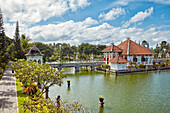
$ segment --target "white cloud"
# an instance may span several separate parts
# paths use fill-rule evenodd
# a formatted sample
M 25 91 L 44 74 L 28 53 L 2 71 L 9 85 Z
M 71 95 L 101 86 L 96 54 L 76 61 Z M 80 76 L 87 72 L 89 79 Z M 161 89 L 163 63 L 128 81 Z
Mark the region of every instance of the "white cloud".
M 142 21 L 144 21 L 144 19 L 150 16 L 153 12 L 153 7 L 152 7 L 148 9 L 147 9 L 143 12 L 141 11 L 139 12 L 128 21 L 124 23 L 122 27 L 128 27 L 130 24 Z
M 16 22 L 17 20 L 21 23 L 33 24 L 41 21 L 42 20 L 46 20 L 54 16 L 60 16 L 64 14 L 68 11 L 71 10 L 71 11 L 75 11 L 79 8 L 83 8 L 91 4 L 87 1 L 89 0 L 0 0 L 0 6 L 2 10 L 5 20 L 9 19 L 10 22 Z
M 163 4 L 170 4 L 170 0 L 116 0 L 109 6 L 125 6 L 129 4 L 131 2 L 136 2 L 136 1 L 140 2 L 145 1 L 158 3 Z
M 124 8 L 112 8 L 109 12 L 105 14 L 106 13 L 101 13 L 98 18 L 99 18 L 106 21 L 110 20 L 114 20 L 120 16 L 120 15 L 124 15 L 125 13 L 125 12 Z
M 149 42 L 151 47 L 155 47 L 156 43 L 160 43 L 163 39 L 164 40 L 169 42 L 170 41 L 169 37 L 170 31 L 161 30 L 161 28 L 155 27 L 150 27 L 150 29 L 146 30 L 145 30 L 141 28 L 134 28 L 136 27 L 130 28 L 124 28 L 111 26 L 110 24 L 106 23 L 104 23 L 100 25 L 98 25 L 99 23 L 95 20 L 89 17 L 84 20 L 85 21 L 75 22 L 72 20 L 57 24 L 52 24 L 37 26 L 25 28 L 23 23 L 20 26 L 20 34 L 24 33 L 32 39 L 32 41 L 40 41 L 45 43 L 54 42 L 56 43 L 61 42 L 69 43 L 72 45 L 78 45 L 84 42 L 87 42 L 93 44 L 105 44 L 110 45 L 112 41 L 113 42 L 117 45 L 122 41 L 126 40 L 127 37 L 129 37 L 134 41 L 136 40 L 137 42 L 141 41 L 146 40 Z M 13 37 L 15 30 L 15 24 L 11 24 L 5 23 L 5 31 L 8 36 L 12 34 L 12 38 Z
M 95 25 L 99 23 L 95 20 L 89 17 L 84 20 L 85 21 L 79 22 L 75 22 L 72 20 L 55 25 L 56 24 L 50 24 L 42 26 L 37 26 L 30 28 L 27 32 L 31 33 L 30 36 L 33 40 L 38 41 L 40 40 L 45 41 L 59 41 L 59 40 L 63 41 L 73 38 L 75 35 L 76 34 L 80 33 L 84 31 L 84 29 L 86 29 L 92 25 Z
M 158 2 L 156 3 L 166 4 L 170 4 L 170 0 L 148 0 L 146 1 Z

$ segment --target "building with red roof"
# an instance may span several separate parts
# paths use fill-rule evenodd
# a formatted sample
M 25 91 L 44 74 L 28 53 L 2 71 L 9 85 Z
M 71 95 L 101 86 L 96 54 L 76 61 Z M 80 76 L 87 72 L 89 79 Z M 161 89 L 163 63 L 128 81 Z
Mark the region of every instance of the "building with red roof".
M 130 62 L 136 62 L 136 64 L 153 65 L 153 58 L 155 53 L 153 51 L 146 47 L 144 47 L 134 42 L 128 38 L 126 38 L 128 39 L 117 46 L 116 47 L 113 43 L 108 47 L 101 51 L 102 52 L 104 53 L 104 61 L 111 66 L 111 69 L 122 70 L 120 69 L 125 69 L 124 66 L 127 65 L 125 66 L 129 65 Z

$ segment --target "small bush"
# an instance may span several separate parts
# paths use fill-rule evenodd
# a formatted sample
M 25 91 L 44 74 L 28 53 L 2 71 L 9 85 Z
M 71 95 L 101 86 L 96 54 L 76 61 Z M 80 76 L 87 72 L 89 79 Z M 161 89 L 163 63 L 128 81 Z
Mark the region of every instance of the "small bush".
M 133 66 L 129 65 L 127 67 L 128 69 L 132 67 Z
M 165 63 L 162 63 L 161 66 L 164 67 L 165 67 Z
M 152 67 L 152 65 L 147 65 L 148 67 Z
M 155 65 L 159 66 L 160 64 L 159 63 L 155 63 Z
M 99 98 L 105 98 L 103 96 L 99 96 Z
M 140 64 L 139 66 L 140 68 L 144 68 L 146 67 L 142 64 Z
M 135 67 L 137 70 L 139 66 L 137 65 L 135 65 Z
M 156 68 L 156 64 L 153 64 L 153 68 Z
M 131 64 L 129 65 L 134 65 L 132 64 L 136 65 L 136 62 L 134 61 L 129 63 Z
M 111 68 L 110 67 L 108 64 L 102 64 L 102 68 L 107 69 Z
M 168 62 L 168 66 L 170 66 L 170 62 Z

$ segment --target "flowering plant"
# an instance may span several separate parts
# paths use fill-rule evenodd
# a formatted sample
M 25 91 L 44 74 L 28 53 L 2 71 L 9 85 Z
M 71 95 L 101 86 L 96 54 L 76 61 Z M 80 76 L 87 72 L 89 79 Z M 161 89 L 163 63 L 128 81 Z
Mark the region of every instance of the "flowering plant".
M 34 86 L 36 85 L 30 85 L 32 86 L 28 86 L 24 91 L 27 95 L 34 95 L 37 91 L 36 87 Z

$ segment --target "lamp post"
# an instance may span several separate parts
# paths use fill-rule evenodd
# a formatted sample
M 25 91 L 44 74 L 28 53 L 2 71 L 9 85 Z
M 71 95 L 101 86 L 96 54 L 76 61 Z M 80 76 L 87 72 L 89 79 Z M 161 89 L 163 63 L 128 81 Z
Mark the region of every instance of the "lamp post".
M 76 54 L 76 63 L 78 60 L 78 51 Z
M 59 50 L 60 48 L 59 53 L 59 64 L 61 64 L 61 45 L 59 45 Z

